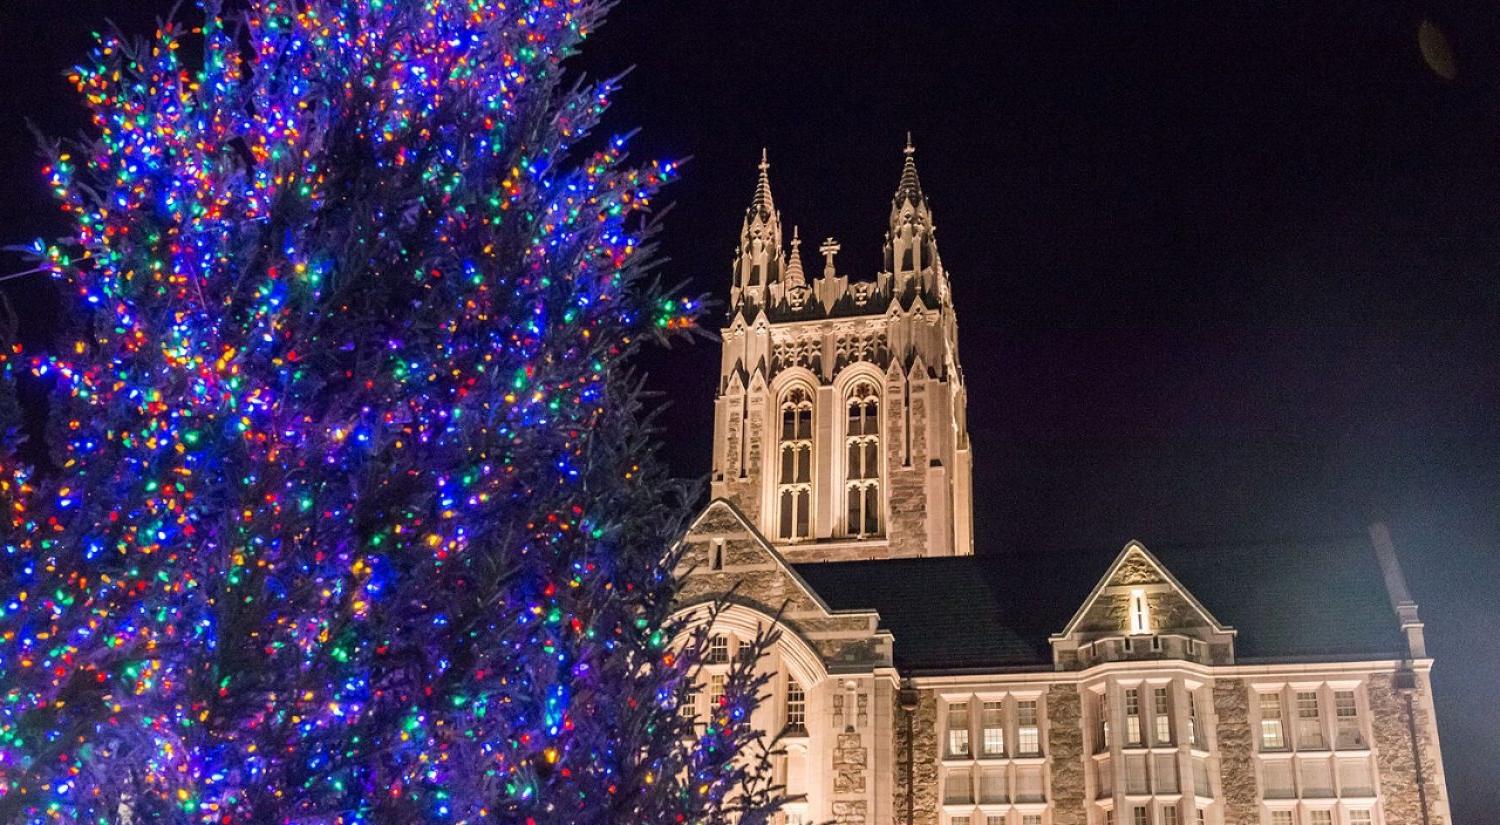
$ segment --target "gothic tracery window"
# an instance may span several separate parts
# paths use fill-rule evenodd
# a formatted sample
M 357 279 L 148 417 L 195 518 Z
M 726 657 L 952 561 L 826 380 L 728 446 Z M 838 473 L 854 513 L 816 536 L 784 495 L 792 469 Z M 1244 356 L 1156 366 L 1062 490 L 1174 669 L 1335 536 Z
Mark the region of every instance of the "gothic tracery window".
M 846 430 L 846 530 L 852 536 L 873 536 L 880 534 L 882 507 L 880 493 L 880 454 L 879 393 L 870 383 L 863 382 L 855 386 L 848 399 L 848 420 Z
M 812 451 L 812 419 L 813 407 L 811 395 L 805 388 L 797 387 L 787 392 L 780 406 L 781 419 L 778 482 L 778 537 L 783 540 L 797 540 L 811 537 L 810 518 L 812 491 L 811 465 Z

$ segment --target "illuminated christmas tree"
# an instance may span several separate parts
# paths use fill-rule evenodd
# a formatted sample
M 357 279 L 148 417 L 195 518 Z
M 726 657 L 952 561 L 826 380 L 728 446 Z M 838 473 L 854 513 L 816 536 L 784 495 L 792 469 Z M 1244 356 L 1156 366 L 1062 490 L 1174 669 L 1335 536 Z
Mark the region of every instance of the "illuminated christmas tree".
M 626 164 L 624 140 L 593 137 L 613 84 L 565 84 L 564 63 L 608 10 L 600 0 L 254 0 L 234 15 L 208 1 L 198 29 L 168 22 L 147 42 L 107 34 L 72 78 L 93 115 L 92 136 L 57 146 L 48 173 L 73 225 L 72 238 L 35 249 L 77 306 L 62 344 L 46 356 L 8 349 L 4 368 L 52 381 L 51 467 L 33 472 L 7 442 L 0 490 L 9 514 L 0 575 L 0 822 L 610 822 L 760 822 L 771 799 L 759 738 L 745 725 L 760 682 L 743 666 L 720 707 L 697 725 L 677 712 L 703 643 L 701 631 L 678 651 L 670 552 L 683 492 L 656 463 L 639 390 L 621 363 L 644 341 L 690 328 L 699 308 L 649 279 L 652 201 L 677 171 L 671 163 Z

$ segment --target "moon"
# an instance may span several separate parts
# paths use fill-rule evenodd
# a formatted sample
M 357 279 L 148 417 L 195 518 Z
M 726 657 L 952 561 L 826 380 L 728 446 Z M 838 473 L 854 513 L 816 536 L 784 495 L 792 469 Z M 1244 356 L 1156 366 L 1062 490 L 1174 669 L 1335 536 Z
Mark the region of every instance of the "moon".
M 1447 37 L 1439 27 L 1429 19 L 1424 19 L 1419 26 L 1418 37 L 1418 44 L 1424 60 L 1429 68 L 1441 78 L 1451 81 L 1457 77 L 1457 67 L 1452 49 Z

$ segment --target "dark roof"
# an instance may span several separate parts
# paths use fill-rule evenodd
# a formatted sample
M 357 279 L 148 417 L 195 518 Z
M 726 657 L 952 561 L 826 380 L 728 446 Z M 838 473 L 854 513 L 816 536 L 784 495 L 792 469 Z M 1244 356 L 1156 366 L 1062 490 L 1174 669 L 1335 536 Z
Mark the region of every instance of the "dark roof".
M 895 636 L 895 664 L 910 671 L 1032 667 L 1051 663 L 1048 635 L 1061 632 L 1123 548 L 982 554 L 977 556 L 793 565 L 833 609 L 876 609 L 882 626 Z M 1221 623 L 1237 628 L 1236 653 L 1238 660 L 1340 660 L 1399 657 L 1402 648 L 1398 621 L 1391 607 L 1374 550 L 1364 535 L 1253 544 L 1145 545 Z

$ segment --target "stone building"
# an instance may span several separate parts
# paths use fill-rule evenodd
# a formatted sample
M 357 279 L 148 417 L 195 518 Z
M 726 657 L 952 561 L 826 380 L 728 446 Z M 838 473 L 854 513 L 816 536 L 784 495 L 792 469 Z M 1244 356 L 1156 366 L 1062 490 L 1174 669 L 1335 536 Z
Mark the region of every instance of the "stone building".
M 755 723 L 786 734 L 777 769 L 792 800 L 782 815 L 788 825 L 829 821 L 851 825 L 1438 825 L 1450 819 L 1421 624 L 1386 529 L 1292 544 L 1221 547 L 1141 543 L 1063 553 L 986 548 L 976 557 L 966 396 L 949 275 L 938 252 L 933 217 L 909 145 L 890 212 L 883 270 L 868 281 L 839 274 L 834 241 L 821 243 L 822 275 L 808 277 L 796 228 L 786 237 L 764 162 L 740 235 L 714 415 L 713 498 L 684 535 L 683 611 L 728 596 L 692 712 L 701 715 L 715 698 L 739 643 L 779 620 L 782 637 L 764 665 L 775 673 Z

